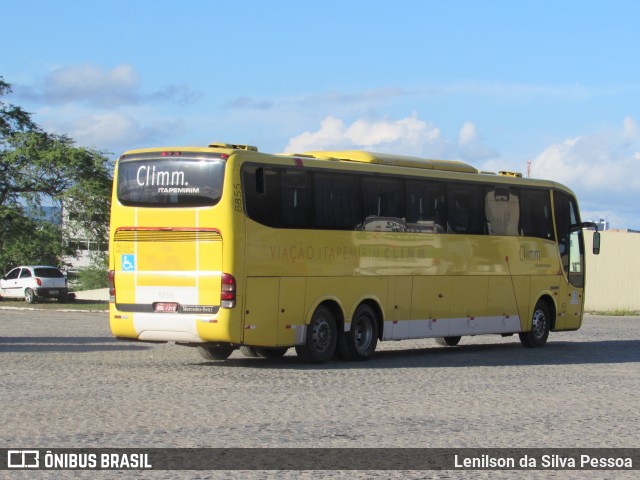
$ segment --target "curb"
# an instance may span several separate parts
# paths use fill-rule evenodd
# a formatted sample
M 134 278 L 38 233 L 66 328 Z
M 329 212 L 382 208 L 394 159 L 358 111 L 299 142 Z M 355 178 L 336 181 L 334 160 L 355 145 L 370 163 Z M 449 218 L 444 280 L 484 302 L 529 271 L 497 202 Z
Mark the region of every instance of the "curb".
M 0 306 L 0 310 L 12 310 L 33 311 L 44 312 L 48 311 L 57 312 L 70 312 L 101 313 L 109 313 L 109 310 L 96 310 L 90 309 L 92 310 L 74 309 L 41 309 L 33 307 L 28 307 L 6 306 Z

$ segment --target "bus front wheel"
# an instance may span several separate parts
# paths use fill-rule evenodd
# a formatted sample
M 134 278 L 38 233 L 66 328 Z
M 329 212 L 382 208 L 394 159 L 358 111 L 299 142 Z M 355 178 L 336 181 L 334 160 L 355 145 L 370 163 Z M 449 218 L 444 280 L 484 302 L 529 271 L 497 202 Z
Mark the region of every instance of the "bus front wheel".
M 202 346 L 198 346 L 197 349 L 202 358 L 206 360 L 225 360 L 230 356 L 233 351 L 233 347 L 217 347 L 206 345 Z
M 441 345 L 442 346 L 457 346 L 461 340 L 461 336 L 449 336 L 447 337 L 438 337 L 435 339 L 437 344 Z
M 544 346 L 548 338 L 550 330 L 550 315 L 548 306 L 544 300 L 538 300 L 534 309 L 532 317 L 531 327 L 529 331 L 519 333 L 519 337 L 522 344 L 527 347 L 532 348 L 540 347 Z
M 327 306 L 320 305 L 315 311 L 309 324 L 306 328 L 305 344 L 295 347 L 297 355 L 304 361 L 310 363 L 320 363 L 325 362 L 331 358 L 335 352 L 337 340 L 337 330 L 335 316 Z

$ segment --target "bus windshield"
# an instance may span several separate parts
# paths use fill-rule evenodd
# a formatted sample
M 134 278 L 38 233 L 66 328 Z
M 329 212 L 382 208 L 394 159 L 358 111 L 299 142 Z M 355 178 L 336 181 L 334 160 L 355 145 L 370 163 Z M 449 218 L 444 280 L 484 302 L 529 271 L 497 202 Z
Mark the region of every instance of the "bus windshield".
M 119 166 L 117 183 L 118 187 L 117 192 L 118 199 L 124 206 L 173 207 L 195 207 L 212 206 L 218 203 L 221 197 L 224 175 L 225 163 L 222 159 L 170 158 L 146 158 L 142 159 L 134 157 L 130 159 L 123 159 Z

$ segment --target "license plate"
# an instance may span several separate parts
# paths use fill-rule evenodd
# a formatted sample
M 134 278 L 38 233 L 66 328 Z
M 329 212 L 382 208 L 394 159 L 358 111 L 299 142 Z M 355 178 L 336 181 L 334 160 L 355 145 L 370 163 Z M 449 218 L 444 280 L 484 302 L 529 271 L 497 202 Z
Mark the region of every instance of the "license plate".
M 52 295 L 56 295 L 60 292 L 57 290 L 51 290 L 48 292 Z
M 178 304 L 176 303 L 167 303 L 161 302 L 155 304 L 155 308 L 154 311 L 157 312 L 176 312 L 177 310 Z

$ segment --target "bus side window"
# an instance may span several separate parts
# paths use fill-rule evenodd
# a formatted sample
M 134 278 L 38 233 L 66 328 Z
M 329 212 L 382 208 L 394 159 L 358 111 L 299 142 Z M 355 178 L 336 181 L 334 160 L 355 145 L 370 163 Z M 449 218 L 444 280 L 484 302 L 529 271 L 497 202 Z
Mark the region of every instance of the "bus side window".
M 339 173 L 313 173 L 315 224 L 317 228 L 340 230 L 352 230 L 363 221 L 360 203 L 359 177 L 353 175 L 347 175 Z
M 490 235 L 500 235 L 517 236 L 520 217 L 519 197 L 517 192 L 514 188 L 496 186 L 487 188 L 485 198 L 485 208 L 488 230 Z
M 403 181 L 399 179 L 394 179 L 375 177 L 364 177 L 362 180 L 362 190 L 364 213 L 364 217 L 376 216 L 401 218 L 404 216 L 403 199 Z
M 408 231 L 417 232 L 440 233 L 446 232 L 444 228 L 446 215 L 444 185 L 438 182 L 407 180 L 406 185 L 405 215 Z
M 313 224 L 310 212 L 310 198 L 308 184 L 308 173 L 300 170 L 294 171 L 285 171 L 282 176 L 282 186 L 281 190 L 282 198 L 282 223 L 285 228 L 312 228 Z
M 520 228 L 523 236 L 536 237 L 550 240 L 554 240 L 553 224 L 551 213 L 551 203 L 549 190 L 521 189 L 521 203 Z
M 262 224 L 273 227 L 278 227 L 282 226 L 282 212 L 281 173 L 278 169 L 249 166 L 243 169 L 243 186 L 247 213 L 250 218 Z
M 483 187 L 479 185 L 450 184 L 447 189 L 448 210 L 447 221 L 447 231 L 451 233 L 476 234 L 484 234 L 486 230 L 486 221 L 484 212 Z

